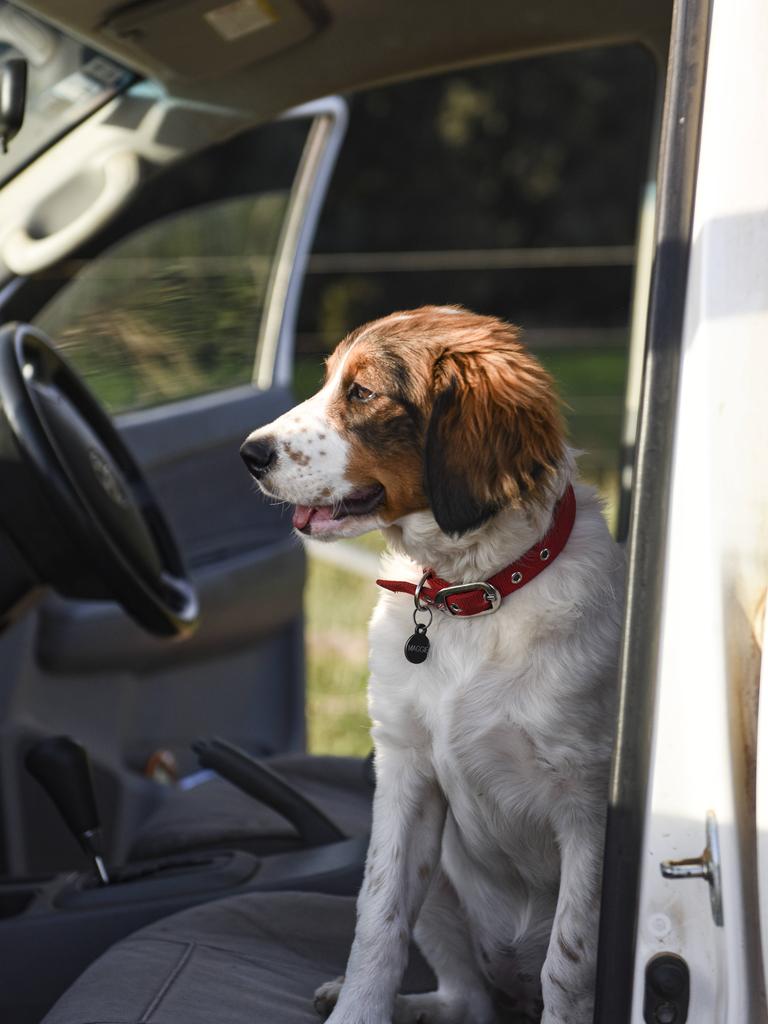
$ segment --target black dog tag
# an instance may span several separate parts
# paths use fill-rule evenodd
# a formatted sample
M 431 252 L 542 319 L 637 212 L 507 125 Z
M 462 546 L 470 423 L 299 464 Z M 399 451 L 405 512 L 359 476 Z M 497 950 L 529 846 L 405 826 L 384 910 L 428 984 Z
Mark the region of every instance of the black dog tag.
M 415 633 L 406 641 L 404 649 L 405 657 L 410 663 L 419 664 L 425 661 L 429 652 L 430 643 L 426 635 L 427 629 L 427 625 L 423 624 L 417 624 Z

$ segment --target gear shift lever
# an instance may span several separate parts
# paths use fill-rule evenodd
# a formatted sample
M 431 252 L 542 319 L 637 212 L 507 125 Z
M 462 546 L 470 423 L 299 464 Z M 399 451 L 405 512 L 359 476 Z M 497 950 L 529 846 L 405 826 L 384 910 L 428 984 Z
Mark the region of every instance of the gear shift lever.
M 87 753 L 82 746 L 67 736 L 55 736 L 41 741 L 27 753 L 25 761 L 27 769 L 46 791 L 53 801 L 68 827 L 86 853 L 92 858 L 101 884 L 108 885 L 109 879 L 103 858 L 101 825 L 99 820 Z

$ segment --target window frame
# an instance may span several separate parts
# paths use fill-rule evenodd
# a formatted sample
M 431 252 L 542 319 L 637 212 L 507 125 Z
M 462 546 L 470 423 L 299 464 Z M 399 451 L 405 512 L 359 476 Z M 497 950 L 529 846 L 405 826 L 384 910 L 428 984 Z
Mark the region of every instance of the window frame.
M 340 96 L 331 96 L 292 109 L 284 113 L 280 120 L 311 117 L 312 122 L 294 180 L 267 288 L 260 330 L 255 349 L 252 376 L 252 385 L 264 391 L 274 386 L 289 387 L 292 383 L 296 323 L 303 282 L 315 232 L 332 174 L 348 123 L 348 105 Z

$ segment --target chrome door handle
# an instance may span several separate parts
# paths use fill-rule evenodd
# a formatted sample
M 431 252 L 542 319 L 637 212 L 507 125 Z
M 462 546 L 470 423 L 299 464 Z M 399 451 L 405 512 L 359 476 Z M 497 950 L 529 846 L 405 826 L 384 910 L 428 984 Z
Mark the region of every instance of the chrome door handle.
M 723 927 L 723 912 L 719 839 L 715 814 L 709 811 L 706 820 L 706 847 L 699 857 L 676 860 L 666 860 L 660 863 L 661 874 L 665 878 L 671 880 L 696 878 L 705 880 L 710 888 L 710 900 L 713 918 L 716 925 Z

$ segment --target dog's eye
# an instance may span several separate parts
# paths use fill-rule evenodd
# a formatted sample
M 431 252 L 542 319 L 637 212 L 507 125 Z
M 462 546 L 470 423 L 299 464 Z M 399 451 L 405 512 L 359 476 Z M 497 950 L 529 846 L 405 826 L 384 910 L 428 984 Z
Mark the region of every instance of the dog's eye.
M 357 383 L 350 384 L 347 394 L 348 400 L 355 402 L 367 402 L 376 396 L 373 391 Z

